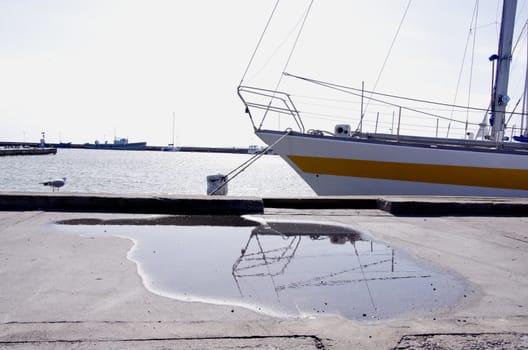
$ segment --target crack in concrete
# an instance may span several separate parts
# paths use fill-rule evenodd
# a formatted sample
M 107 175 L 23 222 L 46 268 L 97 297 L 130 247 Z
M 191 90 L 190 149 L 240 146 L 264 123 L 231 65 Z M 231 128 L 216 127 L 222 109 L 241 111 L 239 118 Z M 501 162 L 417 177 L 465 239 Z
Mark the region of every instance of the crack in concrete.
M 0 346 L 19 345 L 30 344 L 34 345 L 45 344 L 71 344 L 94 343 L 120 343 L 168 341 L 213 341 L 217 340 L 222 341 L 237 340 L 241 341 L 250 340 L 257 340 L 261 339 L 265 340 L 298 339 L 312 340 L 315 349 L 323 350 L 327 349 L 325 342 L 331 342 L 331 340 L 321 338 L 315 335 L 305 334 L 288 334 L 286 335 L 259 335 L 237 336 L 214 336 L 192 337 L 157 337 L 135 338 L 112 339 L 108 338 L 80 339 L 57 339 L 35 340 L 0 340 Z M 52 321 L 13 321 L 0 323 L 0 326 L 5 325 L 19 325 L 72 324 L 83 324 L 87 323 L 94 324 L 129 324 L 152 323 L 158 323 L 150 321 L 124 321 L 120 320 L 112 321 L 79 321 L 56 320 Z
M 31 344 L 35 345 L 40 344 L 57 344 L 61 343 L 66 344 L 93 343 L 117 343 L 121 342 L 125 343 L 138 342 L 174 341 L 191 341 L 224 340 L 239 340 L 280 339 L 305 339 L 312 340 L 315 348 L 317 349 L 326 350 L 323 339 L 314 335 L 292 334 L 294 335 L 277 335 L 265 336 L 261 335 L 241 336 L 217 336 L 195 337 L 170 337 L 148 338 L 137 338 L 115 339 L 64 339 L 42 340 L 22 340 L 0 341 L 0 345 L 12 345 Z

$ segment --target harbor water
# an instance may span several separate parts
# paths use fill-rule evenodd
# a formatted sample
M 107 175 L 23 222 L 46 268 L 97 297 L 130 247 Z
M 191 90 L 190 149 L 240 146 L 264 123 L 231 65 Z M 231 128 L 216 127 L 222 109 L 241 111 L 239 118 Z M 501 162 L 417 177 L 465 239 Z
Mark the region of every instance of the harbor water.
M 207 187 L 206 176 L 214 174 L 227 174 L 249 159 L 253 155 L 222 153 L 207 153 L 103 150 L 59 149 L 56 155 L 0 157 L 0 191 L 31 192 L 50 192 L 51 188 L 43 186 L 42 182 L 57 178 L 67 177 L 66 185 L 60 189 L 61 192 L 160 195 L 205 195 Z M 279 156 L 265 155 L 236 177 L 229 182 L 229 195 L 240 196 L 283 196 L 290 197 L 316 195 L 291 168 Z

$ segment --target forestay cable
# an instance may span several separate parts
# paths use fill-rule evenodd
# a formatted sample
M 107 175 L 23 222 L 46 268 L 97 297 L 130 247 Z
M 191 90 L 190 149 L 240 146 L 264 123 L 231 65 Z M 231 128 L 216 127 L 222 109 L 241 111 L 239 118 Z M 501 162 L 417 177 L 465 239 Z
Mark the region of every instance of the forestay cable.
M 287 68 L 292 57 L 304 27 L 309 14 L 313 4 L 314 0 L 311 0 L 309 5 L 305 13 L 298 33 L 291 50 L 283 69 L 283 73 L 286 72 Z M 259 129 L 261 128 L 266 118 L 268 112 L 271 105 L 273 101 L 274 95 L 273 95 L 270 100 L 269 105 L 264 114 L 260 124 Z M 276 85 L 275 90 L 276 91 L 278 90 L 283 78 L 284 74 L 281 74 L 279 79 Z
M 263 31 L 258 41 L 254 51 L 246 68 L 242 77 L 239 85 L 242 85 L 243 82 L 252 63 L 260 46 L 262 41 L 269 26 L 276 10 L 280 1 L 281 0 L 277 0 L 269 18 Z
M 477 30 L 478 26 L 478 16 L 479 4 L 479 0 L 477 0 L 475 6 L 475 24 L 473 30 L 473 34 L 472 53 L 471 60 L 469 77 L 468 92 L 467 104 L 468 108 L 471 104 L 471 97 L 473 78 L 474 63 L 476 43 Z M 466 115 L 466 124 L 465 133 L 467 136 L 467 126 L 469 122 L 469 115 L 470 111 L 468 109 Z

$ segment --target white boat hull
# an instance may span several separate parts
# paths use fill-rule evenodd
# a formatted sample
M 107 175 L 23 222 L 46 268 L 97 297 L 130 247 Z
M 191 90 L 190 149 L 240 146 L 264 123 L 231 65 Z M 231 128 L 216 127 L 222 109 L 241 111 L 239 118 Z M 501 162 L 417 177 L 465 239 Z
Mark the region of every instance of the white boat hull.
M 318 195 L 430 195 L 463 196 L 528 197 L 528 155 L 479 149 L 447 148 L 419 145 L 407 145 L 395 143 L 301 134 L 293 134 L 287 136 L 273 146 L 274 152 L 280 155 L 310 186 Z M 255 133 L 268 145 L 274 144 L 284 133 L 273 131 L 260 130 Z

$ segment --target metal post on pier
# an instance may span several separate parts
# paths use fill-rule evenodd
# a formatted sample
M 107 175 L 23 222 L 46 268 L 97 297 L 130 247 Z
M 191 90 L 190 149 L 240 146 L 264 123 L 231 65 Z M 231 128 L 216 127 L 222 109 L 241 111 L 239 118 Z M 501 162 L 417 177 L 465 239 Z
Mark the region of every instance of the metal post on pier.
M 394 134 L 394 119 L 395 113 L 394 110 L 392 114 L 391 129 L 391 135 Z
M 397 141 L 399 142 L 400 131 L 401 115 L 401 111 L 402 109 L 400 105 L 399 110 L 398 120 L 397 129 Z
M 361 101 L 361 111 L 359 127 L 359 131 L 361 134 L 362 130 L 362 126 L 364 115 L 364 81 L 362 81 Z

